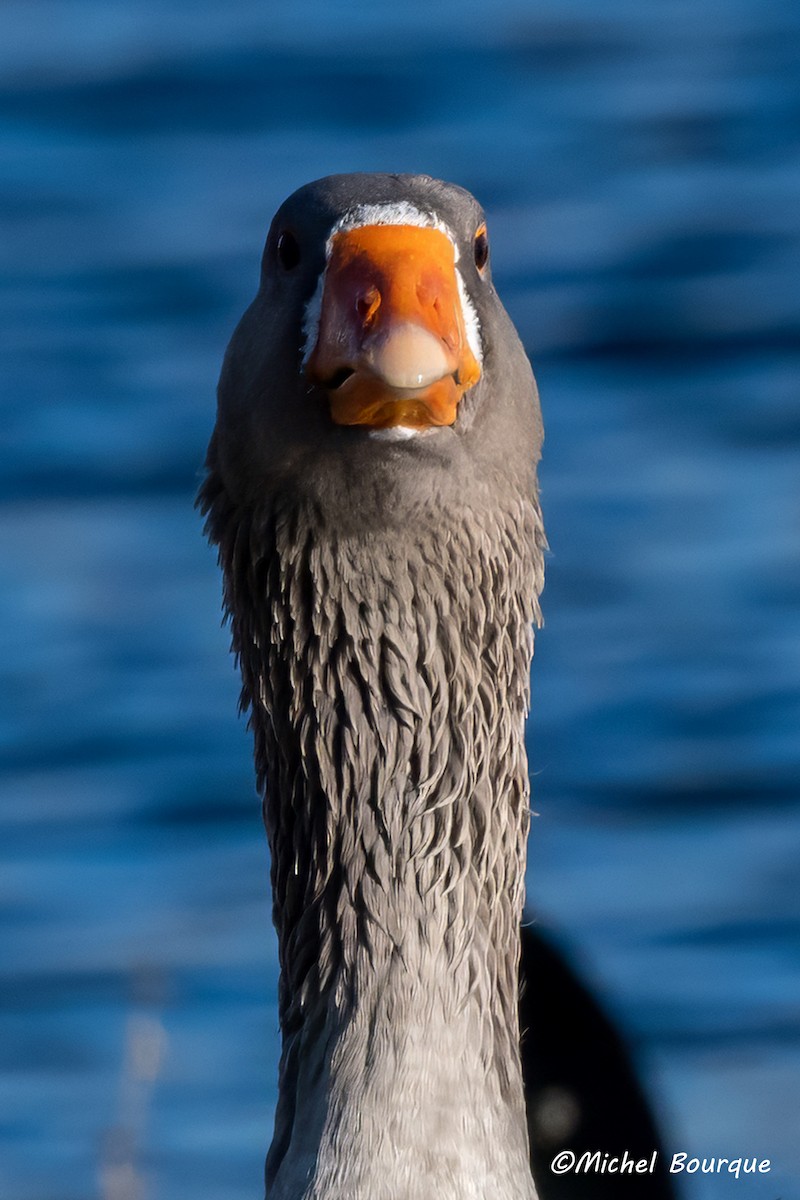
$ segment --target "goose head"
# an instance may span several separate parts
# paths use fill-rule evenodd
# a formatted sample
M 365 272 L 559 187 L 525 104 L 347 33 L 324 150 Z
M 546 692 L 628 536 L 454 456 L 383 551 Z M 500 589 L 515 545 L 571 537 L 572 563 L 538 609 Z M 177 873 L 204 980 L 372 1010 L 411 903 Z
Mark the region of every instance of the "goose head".
M 218 419 L 210 458 L 231 499 L 256 505 L 272 493 L 316 500 L 329 515 L 337 511 L 345 525 L 376 529 L 385 521 L 395 525 L 432 503 L 481 483 L 532 495 L 542 436 L 539 406 L 528 358 L 494 288 L 486 216 L 476 200 L 461 188 L 423 176 L 358 174 L 327 177 L 299 189 L 280 207 L 271 224 L 262 259 L 258 292 L 231 339 L 220 380 Z

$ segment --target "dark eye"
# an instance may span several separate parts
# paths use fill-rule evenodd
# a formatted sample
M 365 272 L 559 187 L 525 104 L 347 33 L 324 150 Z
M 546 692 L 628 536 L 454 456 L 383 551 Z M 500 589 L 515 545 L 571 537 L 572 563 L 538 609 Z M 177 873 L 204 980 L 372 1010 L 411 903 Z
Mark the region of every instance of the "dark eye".
M 489 246 L 486 225 L 482 224 L 476 232 L 474 240 L 474 257 L 477 268 L 482 271 L 485 267 L 488 261 L 489 255 Z
M 286 230 L 279 235 L 276 251 L 278 261 L 283 269 L 289 271 L 298 265 L 300 258 L 300 248 L 296 238 L 290 231 Z

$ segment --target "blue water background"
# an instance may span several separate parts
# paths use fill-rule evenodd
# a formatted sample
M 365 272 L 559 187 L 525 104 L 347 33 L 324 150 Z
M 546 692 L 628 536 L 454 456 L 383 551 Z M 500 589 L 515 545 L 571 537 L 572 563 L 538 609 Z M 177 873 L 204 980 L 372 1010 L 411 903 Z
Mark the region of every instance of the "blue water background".
M 530 745 L 535 809 L 529 872 L 529 899 L 626 1029 L 673 1146 L 693 1154 L 770 1157 L 771 1175 L 683 1178 L 685 1200 L 795 1200 L 800 1194 L 800 697 L 800 318 L 800 6 L 775 0 L 458 2 L 381 7 L 307 0 L 291 5 L 174 0 L 7 0 L 0 16 L 0 212 L 2 388 L 0 423 L 0 789 L 0 1196 L 5 1200 L 240 1200 L 257 1195 L 274 1106 L 277 1051 L 276 956 L 269 914 L 267 857 L 227 633 L 220 626 L 219 577 L 191 504 L 213 416 L 215 378 L 231 327 L 254 292 L 264 231 L 280 199 L 304 181 L 335 170 L 425 170 L 473 189 L 489 212 L 496 282 L 536 365 L 548 430 L 541 482 L 552 551 L 535 667 Z

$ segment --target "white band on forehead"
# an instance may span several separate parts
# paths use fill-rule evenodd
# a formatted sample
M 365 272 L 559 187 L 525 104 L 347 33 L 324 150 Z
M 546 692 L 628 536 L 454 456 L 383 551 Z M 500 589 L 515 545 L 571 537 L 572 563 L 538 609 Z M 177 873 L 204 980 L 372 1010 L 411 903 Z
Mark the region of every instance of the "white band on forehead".
M 332 241 L 336 234 L 369 225 L 408 225 L 426 228 L 434 228 L 445 234 L 453 245 L 455 260 L 458 261 L 459 253 L 457 242 L 451 230 L 443 220 L 434 213 L 419 209 L 408 201 L 398 201 L 391 203 L 358 205 L 346 212 L 336 223 L 331 230 L 327 243 L 327 256 L 330 256 Z
M 435 229 L 446 235 L 453 247 L 454 263 L 458 264 L 459 248 L 451 229 L 437 214 L 419 209 L 407 200 L 391 203 L 358 205 L 345 212 L 333 226 L 326 243 L 326 262 L 330 260 L 333 240 L 336 234 L 371 225 L 397 226 L 404 225 Z M 457 264 L 455 272 L 468 344 L 478 363 L 483 363 L 483 350 L 478 316 Z M 304 366 L 313 350 L 318 334 L 325 272 L 323 270 L 314 293 L 306 306 L 303 321 L 304 342 L 302 360 Z

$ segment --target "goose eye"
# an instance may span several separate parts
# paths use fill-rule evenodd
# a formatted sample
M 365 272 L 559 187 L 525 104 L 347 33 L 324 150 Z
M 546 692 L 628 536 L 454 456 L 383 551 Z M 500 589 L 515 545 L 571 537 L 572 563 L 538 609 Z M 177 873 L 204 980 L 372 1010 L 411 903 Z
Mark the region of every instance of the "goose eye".
M 485 267 L 488 261 L 489 255 L 489 247 L 487 231 L 485 224 L 482 224 L 476 232 L 474 240 L 474 257 L 477 268 L 482 271 Z
M 298 265 L 300 258 L 300 248 L 296 238 L 290 231 L 286 230 L 279 235 L 276 251 L 278 262 L 284 270 L 289 271 Z

